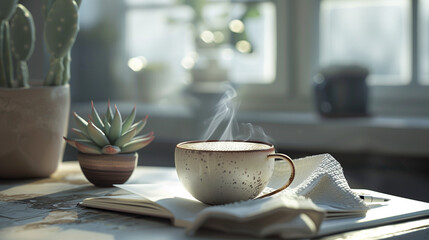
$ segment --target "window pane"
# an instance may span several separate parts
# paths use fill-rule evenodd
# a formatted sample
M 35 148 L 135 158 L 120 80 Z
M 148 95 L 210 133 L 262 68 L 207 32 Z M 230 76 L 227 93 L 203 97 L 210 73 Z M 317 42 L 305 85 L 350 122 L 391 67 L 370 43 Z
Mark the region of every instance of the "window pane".
M 421 0 L 418 2 L 419 12 L 419 20 L 418 25 L 419 29 L 418 33 L 419 43 L 419 77 L 420 77 L 419 81 L 423 84 L 429 84 L 429 0 Z
M 229 81 L 254 87 L 254 83 L 267 85 L 275 80 L 277 70 L 276 65 L 277 39 L 276 26 L 278 1 L 238 1 L 222 0 L 200 1 L 168 0 L 93 0 L 82 2 L 79 37 L 74 48 L 74 62 L 73 74 L 80 82 L 72 86 L 86 90 L 93 86 L 101 86 L 105 89 L 96 92 L 97 96 L 85 91 L 75 91 L 79 99 L 90 98 L 89 94 L 96 99 L 106 99 L 105 95 L 120 100 L 140 99 L 144 102 L 162 103 L 185 101 L 190 89 L 205 89 L 218 84 L 203 84 Z M 89 71 L 84 70 L 85 63 L 98 63 Z
M 411 80 L 411 40 L 410 17 L 410 1 L 406 0 L 398 0 L 394 1 L 388 0 L 323 0 L 321 4 L 320 20 L 320 62 L 322 66 L 333 64 L 358 64 L 367 67 L 371 73 L 369 80 L 371 84 L 391 85 L 406 84 Z
M 138 0 L 128 0 L 128 8 L 125 15 L 126 21 L 125 38 L 129 60 L 129 67 L 136 72 L 137 82 L 148 82 L 150 78 L 158 78 L 154 82 L 163 87 L 159 89 L 168 95 L 193 82 L 221 82 L 229 80 L 236 83 L 257 83 L 261 84 L 270 83 L 275 79 L 276 66 L 275 5 L 271 2 L 258 2 L 232 3 L 226 0 L 210 1 L 203 4 L 197 1 L 191 1 L 184 4 L 155 3 L 150 5 L 146 1 Z M 140 87 L 149 91 L 145 96 L 155 91 L 144 86 Z M 164 79 L 169 79 L 167 84 L 159 80 L 160 76 Z
M 131 79 L 136 82 L 132 89 L 138 89 L 137 96 L 146 101 L 155 101 L 174 94 L 180 91 L 190 80 L 190 75 L 187 70 L 193 66 L 194 62 L 192 55 L 195 51 L 192 28 L 189 24 L 193 13 L 192 9 L 186 6 L 177 6 L 165 5 L 132 7 L 128 8 L 125 15 L 125 38 L 128 66 L 131 73 Z
M 231 19 L 229 26 L 231 33 L 231 47 L 235 49 L 234 54 L 231 60 L 235 63 L 231 65 L 229 73 L 230 80 L 237 83 L 270 83 L 274 81 L 276 68 L 276 18 L 275 5 L 271 2 L 264 2 L 260 3 L 238 3 L 232 5 L 231 14 Z M 239 33 L 232 31 L 231 26 L 237 19 L 243 22 L 245 32 Z M 244 37 L 250 43 L 251 51 L 246 54 L 240 48 L 240 43 L 244 43 L 240 39 Z

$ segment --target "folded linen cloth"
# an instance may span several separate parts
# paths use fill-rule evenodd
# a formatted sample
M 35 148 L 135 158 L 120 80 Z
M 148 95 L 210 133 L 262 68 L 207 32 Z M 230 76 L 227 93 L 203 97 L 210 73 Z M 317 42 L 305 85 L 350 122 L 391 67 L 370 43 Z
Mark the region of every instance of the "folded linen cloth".
M 264 198 L 208 207 L 199 212 L 191 224 L 187 227 L 186 234 L 193 234 L 202 228 L 206 228 L 223 232 L 263 237 L 298 238 L 306 238 L 316 235 L 325 216 L 323 209 L 318 208 L 310 199 L 298 198 L 292 196 L 282 195 Z
M 351 190 L 345 177 L 340 163 L 329 154 L 321 154 L 293 160 L 295 167 L 295 178 L 290 186 L 279 194 L 295 194 L 299 196 L 303 196 L 309 198 L 317 205 L 330 206 L 335 208 L 351 210 L 367 210 L 367 206 L 355 192 Z M 290 173 L 290 165 L 283 161 L 276 161 L 274 171 L 268 188 L 263 191 L 265 193 L 284 184 Z
M 354 216 L 364 214 L 368 208 L 356 193 L 351 190 L 346 180 L 340 163 L 327 153 L 293 160 L 295 167 L 295 179 L 287 189 L 273 196 L 261 199 L 251 200 L 219 206 L 214 206 L 206 208 L 199 213 L 192 225 L 187 228 L 188 234 L 192 234 L 202 228 L 208 228 L 224 232 L 242 234 L 260 237 L 276 237 L 285 239 L 306 238 L 316 236 L 322 223 L 325 218 Z M 283 161 L 276 161 L 274 172 L 269 185 L 262 194 L 270 192 L 284 184 L 290 176 L 290 166 Z

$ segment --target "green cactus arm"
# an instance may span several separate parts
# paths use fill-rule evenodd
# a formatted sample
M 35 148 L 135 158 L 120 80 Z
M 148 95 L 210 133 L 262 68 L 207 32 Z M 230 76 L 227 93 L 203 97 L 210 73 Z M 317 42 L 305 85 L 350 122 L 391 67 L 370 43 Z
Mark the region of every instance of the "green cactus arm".
M 5 21 L 0 21 L 0 87 L 9 87 L 8 85 L 9 83 L 6 77 L 5 67 L 4 64 L 5 64 L 4 57 L 3 45 L 4 43 L 4 29 Z
M 122 125 L 122 134 L 123 134 L 128 131 L 130 127 L 133 123 L 136 115 L 136 105 L 134 105 L 134 107 L 130 114 L 124 121 Z
M 148 115 L 146 115 L 144 119 L 134 124 L 130 127 L 131 129 L 134 128 L 137 130 L 136 134 L 138 134 L 142 131 L 146 124 L 147 123 Z
M 43 84 L 45 86 L 49 86 L 53 85 L 55 76 L 55 68 L 54 59 L 52 58 L 50 58 L 50 64 L 49 69 Z
M 55 63 L 56 65 L 55 70 L 56 68 L 54 84 L 53 85 L 57 86 L 62 85 L 63 81 L 63 74 L 64 70 L 63 59 L 62 58 L 56 59 L 55 58 Z
M 24 61 L 28 61 L 33 52 L 35 44 L 35 28 L 33 18 L 29 10 L 22 5 L 23 4 L 18 4 L 15 12 L 10 21 L 10 30 L 11 44 L 11 48 L 13 55 L 17 60 Z
M 14 77 L 13 72 L 13 63 L 12 56 L 10 48 L 10 33 L 9 24 L 7 21 L 3 21 L 3 54 L 2 59 L 3 57 L 4 70 L 7 82 L 8 87 L 13 87 L 13 81 Z
M 81 152 L 83 153 L 92 154 L 102 154 L 102 152 L 100 148 L 98 146 L 88 143 L 81 142 L 75 141 L 76 148 Z
M 57 86 L 62 84 L 63 80 L 63 74 L 64 70 L 63 59 L 61 58 L 51 58 L 50 61 L 50 65 L 48 73 L 45 79 L 44 84 L 46 86 Z
M 100 147 L 102 147 L 106 145 L 110 145 L 110 143 L 107 137 L 99 128 L 95 126 L 95 124 L 90 121 L 88 123 L 88 134 L 93 141 Z
M 65 84 L 69 83 L 71 76 L 70 68 L 71 60 L 71 53 L 69 50 L 64 58 L 63 56 L 63 60 L 62 58 L 64 68 L 63 72 L 62 81 L 61 85 L 65 85 Z
M 121 135 L 122 131 L 122 118 L 120 113 L 116 105 L 115 106 L 115 114 L 113 118 L 110 130 L 108 136 L 111 142 L 115 142 Z
M 29 78 L 29 73 L 27 63 L 26 61 L 17 61 L 16 64 L 16 78 L 18 86 L 19 87 L 24 87 L 26 88 L 30 87 L 29 82 L 28 84 Z
M 0 3 L 0 21 L 6 20 L 5 21 L 9 20 L 15 11 L 16 7 L 18 3 L 18 0 L 1 0 Z
M 46 79 L 44 85 L 62 85 L 68 83 L 70 79 L 70 65 L 71 59 L 70 54 L 70 50 L 76 38 L 77 33 L 79 29 L 78 22 L 78 4 L 73 0 L 50 1 L 46 0 L 44 4 L 43 14 L 45 15 L 45 27 L 44 36 L 46 45 L 53 59 Z
M 106 146 L 104 146 L 101 151 L 102 151 L 103 154 L 111 154 L 109 155 L 117 154 L 121 152 L 121 150 L 118 146 L 108 145 Z
M 61 85 L 65 85 L 65 84 L 69 83 L 71 76 L 70 66 L 71 64 L 71 49 L 69 49 L 66 55 L 62 58 L 64 69 L 62 73 L 62 81 Z M 51 7 L 55 0 L 43 0 L 42 3 L 42 15 L 46 21 L 46 19 L 49 11 Z M 81 0 L 74 0 L 78 8 L 78 10 L 81 4 Z
M 127 143 L 130 142 L 131 138 L 132 140 L 136 134 L 136 128 L 132 129 L 121 136 L 115 141 L 115 145 L 121 147 Z
M 74 42 L 79 28 L 78 25 L 78 8 L 76 3 L 72 0 L 62 0 L 60 1 L 54 1 L 51 6 L 48 10 L 45 23 L 45 29 L 44 34 L 47 47 L 51 55 L 55 58 L 61 58 L 65 56 L 70 49 Z
M 29 87 L 28 80 L 29 82 L 29 74 L 28 69 L 27 62 L 33 52 L 35 43 L 35 28 L 33 18 L 31 14 L 22 4 L 18 4 L 15 12 L 10 20 L 10 29 L 11 47 L 11 51 L 15 59 L 17 60 L 16 65 L 16 79 L 18 83 L 18 87 Z
M 134 152 L 146 146 L 151 143 L 154 139 L 155 137 L 153 136 L 151 136 L 147 138 L 138 139 L 130 142 L 126 144 L 121 148 L 122 152 L 123 153 L 127 153 Z
M 48 73 L 45 79 L 44 84 L 46 86 L 50 86 L 61 85 L 62 81 L 63 74 L 64 68 L 62 61 L 62 58 L 53 58 L 51 57 L 50 61 L 50 65 Z
M 42 6 L 41 8 L 42 12 L 42 16 L 45 20 L 46 19 L 49 11 L 51 7 L 55 0 L 42 0 Z M 78 8 L 80 8 L 81 2 L 81 0 L 74 0 Z
M 75 120 L 75 121 L 77 128 L 87 135 L 90 136 L 88 135 L 87 126 L 88 124 L 86 120 L 85 120 L 81 117 L 75 112 L 73 112 L 73 113 Z

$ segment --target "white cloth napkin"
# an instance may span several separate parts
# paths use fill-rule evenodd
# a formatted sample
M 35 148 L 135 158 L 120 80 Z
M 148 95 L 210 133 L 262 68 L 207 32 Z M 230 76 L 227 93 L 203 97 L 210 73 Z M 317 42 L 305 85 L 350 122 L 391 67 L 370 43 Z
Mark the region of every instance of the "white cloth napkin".
M 286 190 L 281 193 L 295 194 L 299 196 L 303 196 L 311 199 L 315 204 L 329 206 L 342 209 L 355 210 L 365 210 L 367 207 L 357 194 L 351 190 L 345 177 L 340 163 L 329 154 L 321 154 L 319 155 L 311 156 L 294 160 L 295 170 L 295 178 L 290 186 Z M 263 192 L 268 192 L 284 184 L 290 174 L 290 165 L 283 161 L 276 161 L 273 175 L 269 187 Z
M 193 234 L 201 228 L 206 228 L 223 232 L 255 236 L 258 237 L 278 237 L 287 239 L 294 238 L 304 238 L 316 235 L 324 218 L 324 211 L 316 206 L 310 199 L 301 199 L 284 195 L 280 196 L 274 196 L 261 199 L 251 200 L 229 204 L 213 206 L 203 209 L 196 217 L 192 224 L 187 227 L 187 234 Z
M 306 238 L 316 236 L 325 217 L 336 211 L 337 216 L 353 216 L 346 213 L 366 213 L 367 207 L 357 194 L 351 190 L 344 176 L 341 164 L 328 154 L 322 154 L 293 160 L 296 171 L 295 178 L 289 188 L 268 198 L 252 200 L 219 206 L 208 207 L 199 213 L 196 220 L 186 231 L 191 234 L 204 227 L 224 232 L 245 234 L 260 237 L 276 237 L 285 239 L 296 238 Z M 270 192 L 286 183 L 290 174 L 290 166 L 284 161 L 276 161 L 274 172 L 269 185 L 262 194 Z M 276 209 L 275 204 L 283 207 Z M 338 211 L 343 214 L 338 215 Z M 270 211 L 268 206 L 272 207 Z

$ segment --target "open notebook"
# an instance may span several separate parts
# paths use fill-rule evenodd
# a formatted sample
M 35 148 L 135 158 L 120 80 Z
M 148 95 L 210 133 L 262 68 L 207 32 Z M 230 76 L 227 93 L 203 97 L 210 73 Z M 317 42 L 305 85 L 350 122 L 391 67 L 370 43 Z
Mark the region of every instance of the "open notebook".
M 325 215 L 324 211 L 316 206 L 309 199 L 280 196 L 216 206 L 210 206 L 202 203 L 195 199 L 178 183 L 176 184 L 132 184 L 119 185 L 117 186 L 135 194 L 128 195 L 117 195 L 84 199 L 85 200 L 80 204 L 84 206 L 159 217 L 168 218 L 172 220 L 173 225 L 187 228 L 188 233 L 193 233 L 202 226 L 225 231 L 229 228 L 234 225 L 234 232 L 262 236 L 269 235 L 267 227 L 273 223 L 279 222 L 304 221 L 308 221 L 310 227 L 300 227 L 307 235 L 317 231 Z M 255 227 L 248 227 L 254 223 Z M 246 224 L 240 223 L 247 220 Z M 280 219 L 288 218 L 284 220 Z
M 384 197 L 391 200 L 381 204 L 370 204 L 365 216 L 356 211 L 351 212 L 327 206 L 318 206 L 307 199 L 291 198 L 284 196 L 274 196 L 269 198 L 224 205 L 220 206 L 208 206 L 192 198 L 180 186 L 157 184 L 130 184 L 119 186 L 136 194 L 124 195 L 122 191 L 120 195 L 115 195 L 85 199 L 81 204 L 83 206 L 171 219 L 174 226 L 187 228 L 187 232 L 191 234 L 196 232 L 201 227 L 209 228 L 225 232 L 246 234 L 260 237 L 273 236 L 286 238 L 309 237 L 327 235 L 339 232 L 371 227 L 429 215 L 429 203 L 422 202 L 366 190 L 359 190 L 359 192 L 374 196 Z M 159 191 L 160 187 L 168 191 Z
M 116 195 L 84 199 L 82 206 L 167 218 L 171 219 L 175 226 L 186 228 L 188 233 L 192 234 L 202 227 L 227 232 L 251 235 L 260 237 L 273 236 L 285 238 L 303 238 L 330 234 L 343 231 L 379 225 L 409 218 L 429 215 L 429 204 L 374 192 L 363 190 L 359 191 L 376 196 L 391 198 L 388 203 L 366 206 L 357 193 L 349 188 L 338 162 L 329 155 L 325 154 L 294 160 L 297 171 L 297 175 L 291 187 L 279 194 L 265 199 L 251 200 L 219 206 L 208 206 L 194 199 L 179 183 L 127 184 L 116 186 L 127 191 L 122 191 L 121 195 Z M 272 187 L 283 182 L 288 170 L 282 163 L 278 161 L 271 185 Z

